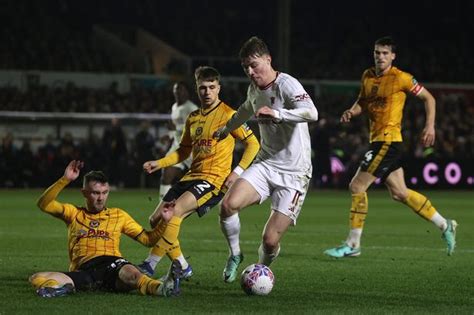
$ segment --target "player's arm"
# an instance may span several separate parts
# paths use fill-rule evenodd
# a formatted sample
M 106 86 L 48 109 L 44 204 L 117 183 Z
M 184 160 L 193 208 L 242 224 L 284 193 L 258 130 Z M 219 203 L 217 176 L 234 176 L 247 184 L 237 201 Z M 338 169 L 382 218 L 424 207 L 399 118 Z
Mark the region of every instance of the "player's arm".
M 252 105 L 248 98 L 238 109 L 236 113 L 229 119 L 225 126 L 220 128 L 213 134 L 213 138 L 220 140 L 226 138 L 229 134 L 231 132 L 238 128 L 250 119 L 254 113 Z
M 125 223 L 123 227 L 123 233 L 145 246 L 150 247 L 154 246 L 161 236 L 162 232 L 158 229 L 159 225 L 158 225 L 153 229 L 149 231 L 144 229 L 141 225 L 134 220 L 127 212 L 123 211 L 122 213 L 124 217 Z
M 349 123 L 353 116 L 354 118 L 362 113 L 362 107 L 359 103 L 360 101 L 360 97 L 350 108 L 344 111 L 340 118 L 340 122 L 347 123 L 348 121 Z
M 230 188 L 234 181 L 242 174 L 244 170 L 248 168 L 253 161 L 255 157 L 260 149 L 260 145 L 256 137 L 246 124 L 245 124 L 232 132 L 232 136 L 239 139 L 243 143 L 244 147 L 244 151 L 241 159 L 239 163 L 229 175 L 225 180 L 224 185 L 226 188 Z
M 62 216 L 64 211 L 64 205 L 56 200 L 56 199 L 59 194 L 71 181 L 75 180 L 79 176 L 80 170 L 83 166 L 83 162 L 79 161 L 73 160 L 68 165 L 65 170 L 64 175 L 52 185 L 44 191 L 37 201 L 37 205 L 42 211 L 50 214 L 54 216 Z
M 425 126 L 423 130 L 421 140 L 424 146 L 428 147 L 433 145 L 435 140 L 435 126 L 436 103 L 435 99 L 429 91 L 424 87 L 416 96 L 422 100 L 424 104 L 425 110 L 426 115 Z
M 179 147 L 173 152 L 158 160 L 148 161 L 143 164 L 143 168 L 146 173 L 150 174 L 163 168 L 178 164 L 183 161 L 189 157 L 192 151 L 192 142 L 190 134 L 189 119 L 186 122 L 185 128 L 183 132 Z
M 318 112 L 312 100 L 299 81 L 294 79 L 284 81 L 281 87 L 281 92 L 284 99 L 284 108 L 278 109 L 273 109 L 267 106 L 260 108 L 256 113 L 257 118 L 271 117 L 276 122 L 284 121 L 297 123 L 308 122 L 314 122 L 318 120 Z

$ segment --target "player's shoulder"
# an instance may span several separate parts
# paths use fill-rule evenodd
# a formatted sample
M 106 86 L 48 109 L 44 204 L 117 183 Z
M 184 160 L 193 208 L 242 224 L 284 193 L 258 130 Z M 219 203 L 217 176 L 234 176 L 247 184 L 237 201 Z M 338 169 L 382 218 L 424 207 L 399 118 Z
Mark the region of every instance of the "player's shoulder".
M 189 114 L 189 116 L 187 117 L 191 118 L 196 117 L 200 115 L 200 109 L 198 108 L 194 110 Z
M 278 73 L 277 77 L 274 82 L 274 87 L 283 90 L 289 91 L 298 90 L 298 91 L 302 89 L 302 85 L 299 80 L 292 76 L 286 73 L 282 72 Z
M 229 115 L 233 115 L 236 111 L 229 105 L 226 103 L 222 101 L 221 102 L 218 106 L 217 110 L 218 110 L 225 113 Z
M 392 74 L 398 77 L 407 78 L 411 78 L 412 76 L 411 74 L 398 68 L 394 66 L 393 65 L 390 71 Z

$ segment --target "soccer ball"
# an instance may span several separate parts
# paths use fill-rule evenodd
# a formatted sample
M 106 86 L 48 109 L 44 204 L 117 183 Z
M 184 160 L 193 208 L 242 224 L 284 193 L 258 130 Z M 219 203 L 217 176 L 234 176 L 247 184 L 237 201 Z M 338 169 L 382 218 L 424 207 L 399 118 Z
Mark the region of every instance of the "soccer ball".
M 249 295 L 268 295 L 271 291 L 274 285 L 274 281 L 275 281 L 273 273 L 270 268 L 262 264 L 252 264 L 245 268 L 241 276 L 241 286 L 245 293 Z

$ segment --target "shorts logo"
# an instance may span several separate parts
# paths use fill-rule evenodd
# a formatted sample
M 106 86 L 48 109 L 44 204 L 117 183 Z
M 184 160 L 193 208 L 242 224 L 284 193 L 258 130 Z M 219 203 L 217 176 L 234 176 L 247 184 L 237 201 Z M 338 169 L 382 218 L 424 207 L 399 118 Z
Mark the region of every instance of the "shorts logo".
M 366 162 L 370 162 L 373 158 L 373 150 L 369 150 L 369 151 L 365 153 L 364 158 L 364 159 Z
M 93 229 L 98 227 L 100 224 L 100 222 L 96 220 L 92 220 L 92 222 L 91 220 L 89 224 L 90 228 L 92 228 Z

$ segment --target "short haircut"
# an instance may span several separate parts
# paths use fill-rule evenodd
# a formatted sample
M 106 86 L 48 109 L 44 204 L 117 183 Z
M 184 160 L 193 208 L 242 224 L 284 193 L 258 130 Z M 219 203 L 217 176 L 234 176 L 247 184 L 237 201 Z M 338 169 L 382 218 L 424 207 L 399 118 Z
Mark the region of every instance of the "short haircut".
M 261 39 L 255 36 L 253 36 L 244 43 L 241 48 L 239 54 L 240 60 L 250 57 L 254 56 L 259 57 L 265 55 L 270 55 L 270 52 L 265 42 Z
M 201 81 L 215 81 L 220 82 L 220 74 L 215 68 L 208 66 L 199 66 L 195 71 L 195 78 L 196 82 Z
M 84 175 L 83 180 L 83 187 L 85 188 L 89 182 L 94 181 L 104 184 L 108 183 L 108 179 L 106 175 L 101 171 L 91 171 Z
M 391 36 L 385 36 L 381 38 L 380 38 L 375 41 L 375 45 L 386 46 L 390 46 L 393 53 L 395 53 L 397 46 L 396 48 L 396 44 L 394 40 Z

